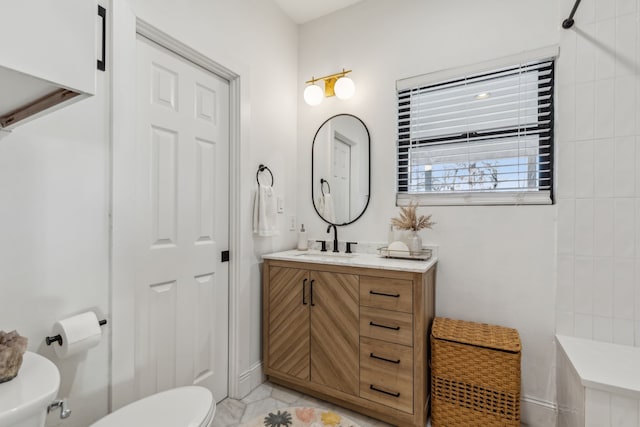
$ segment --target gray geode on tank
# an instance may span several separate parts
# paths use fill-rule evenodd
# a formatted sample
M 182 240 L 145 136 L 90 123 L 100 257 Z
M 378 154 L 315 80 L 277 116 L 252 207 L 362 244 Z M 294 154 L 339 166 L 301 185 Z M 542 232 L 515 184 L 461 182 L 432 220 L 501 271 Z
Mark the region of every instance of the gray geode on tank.
M 26 337 L 20 336 L 15 330 L 9 333 L 0 330 L 0 383 L 9 381 L 16 377 L 21 366 L 24 352 L 26 351 L 28 341 Z

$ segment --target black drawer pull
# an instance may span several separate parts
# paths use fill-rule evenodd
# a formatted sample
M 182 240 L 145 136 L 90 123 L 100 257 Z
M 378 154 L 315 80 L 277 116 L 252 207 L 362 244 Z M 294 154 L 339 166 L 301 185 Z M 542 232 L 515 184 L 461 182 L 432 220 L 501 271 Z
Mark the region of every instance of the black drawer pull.
M 400 394 L 399 392 L 389 392 L 378 388 L 373 385 L 370 385 L 370 389 L 378 392 L 392 396 L 397 398 L 398 396 L 399 398 Z
M 310 304 L 311 306 L 315 306 L 314 300 L 313 287 L 315 280 L 312 279 L 310 282 Z
M 400 326 L 388 326 L 375 323 L 371 321 L 370 320 L 369 325 L 372 326 L 379 327 L 389 329 L 398 331 L 399 329 L 400 331 Z
M 306 283 L 308 279 L 305 278 L 303 281 L 302 286 L 302 303 L 303 305 L 307 305 L 306 298 L 306 293 L 305 291 Z
M 372 295 L 386 296 L 388 297 L 399 298 L 400 296 L 400 294 L 391 294 L 379 292 L 371 290 L 368 292 Z
M 370 353 L 370 357 L 376 359 L 392 363 L 397 364 L 399 364 L 401 360 L 400 359 L 396 360 L 393 360 L 377 356 L 373 353 Z

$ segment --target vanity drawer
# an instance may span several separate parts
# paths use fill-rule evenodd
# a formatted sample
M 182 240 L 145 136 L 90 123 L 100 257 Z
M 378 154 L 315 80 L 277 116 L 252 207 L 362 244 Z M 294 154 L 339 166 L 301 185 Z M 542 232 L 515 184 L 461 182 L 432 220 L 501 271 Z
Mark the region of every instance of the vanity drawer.
M 365 306 L 412 313 L 412 281 L 406 280 L 365 276 L 360 276 L 360 304 Z
M 409 413 L 413 413 L 413 349 L 406 346 L 384 342 L 364 337 L 360 337 L 360 397 Z
M 413 346 L 413 321 L 413 315 L 412 314 L 360 306 L 360 335 L 381 340 L 409 346 Z

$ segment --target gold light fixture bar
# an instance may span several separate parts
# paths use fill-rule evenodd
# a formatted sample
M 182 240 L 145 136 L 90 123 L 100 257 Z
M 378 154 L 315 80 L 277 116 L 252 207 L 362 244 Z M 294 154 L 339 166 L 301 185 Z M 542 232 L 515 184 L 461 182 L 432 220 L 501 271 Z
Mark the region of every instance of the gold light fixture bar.
M 334 87 L 337 80 L 341 77 L 345 76 L 353 70 L 346 70 L 343 68 L 342 72 L 337 73 L 317 78 L 314 77 L 310 80 L 305 82 L 307 84 L 313 84 L 317 81 L 324 80 L 325 86 L 324 93 L 326 97 L 330 97 L 335 95 Z

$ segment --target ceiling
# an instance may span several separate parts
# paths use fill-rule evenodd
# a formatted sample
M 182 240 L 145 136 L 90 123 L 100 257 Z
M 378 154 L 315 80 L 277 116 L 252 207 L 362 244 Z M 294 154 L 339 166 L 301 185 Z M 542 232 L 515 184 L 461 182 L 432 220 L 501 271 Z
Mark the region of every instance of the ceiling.
M 274 0 L 279 6 L 295 23 L 300 24 L 310 21 L 338 10 L 359 2 L 364 0 Z

